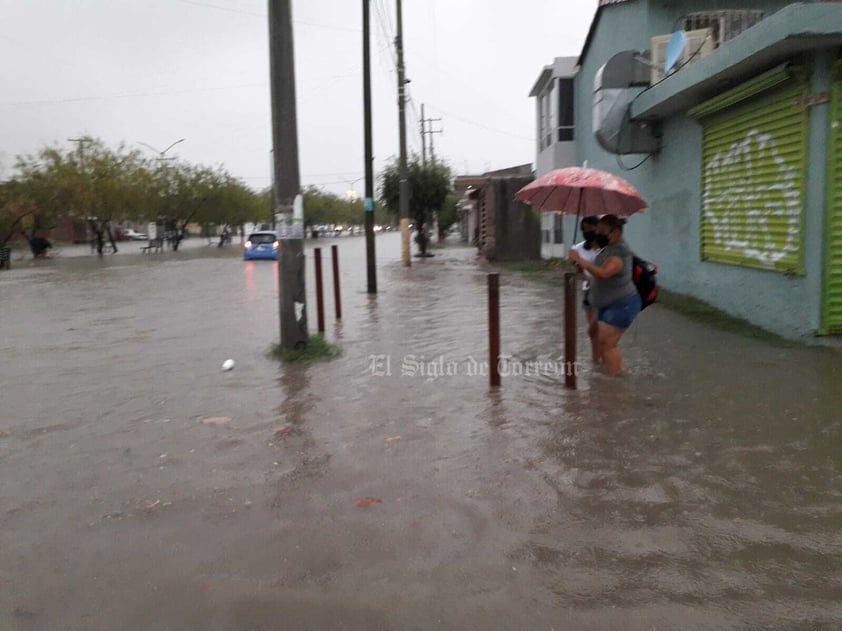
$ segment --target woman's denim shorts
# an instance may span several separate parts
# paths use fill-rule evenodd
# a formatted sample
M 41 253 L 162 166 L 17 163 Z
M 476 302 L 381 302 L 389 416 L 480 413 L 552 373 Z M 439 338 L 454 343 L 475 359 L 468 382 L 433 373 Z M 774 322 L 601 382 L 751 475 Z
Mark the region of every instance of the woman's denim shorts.
M 635 294 L 598 310 L 597 320 L 618 328 L 627 329 L 632 323 L 641 310 L 642 302 L 639 294 L 636 291 Z

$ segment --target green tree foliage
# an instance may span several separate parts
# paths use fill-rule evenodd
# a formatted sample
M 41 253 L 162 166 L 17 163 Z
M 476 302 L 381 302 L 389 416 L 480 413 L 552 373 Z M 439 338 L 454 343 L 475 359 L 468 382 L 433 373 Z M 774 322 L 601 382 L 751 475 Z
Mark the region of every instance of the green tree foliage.
M 333 224 L 343 225 L 362 224 L 364 220 L 363 211 L 363 206 L 360 200 L 350 200 L 331 193 L 325 192 L 312 186 L 305 189 L 303 194 L 304 210 L 304 222 L 306 226 Z
M 114 150 L 97 138 L 84 137 L 70 150 L 46 147 L 36 155 L 18 158 L 16 180 L 5 185 L 0 193 L 0 243 L 16 231 L 32 239 L 40 232 L 54 226 L 56 218 L 65 217 L 85 221 L 95 236 L 98 253 L 103 254 L 106 238 L 117 249 L 111 226 L 122 221 L 157 221 L 170 233 L 172 245 L 176 250 L 189 222 L 233 225 L 253 221 L 268 221 L 271 217 L 271 207 L 265 194 L 257 194 L 223 169 L 145 159 L 141 153 L 121 145 Z
M 444 207 L 448 195 L 452 189 L 452 172 L 448 166 L 440 162 L 429 162 L 424 164 L 418 155 L 413 155 L 408 164 L 409 204 L 410 217 L 418 234 L 416 240 L 422 253 L 425 253 L 428 239 L 425 230 L 433 218 L 434 213 L 441 211 Z M 395 159 L 386 166 L 380 178 L 380 198 L 383 205 L 394 215 L 399 214 L 400 190 L 400 176 L 399 161 Z
M 437 214 L 437 221 L 440 237 L 445 234 L 449 229 L 461 219 L 461 213 L 458 205 L 459 199 L 456 195 L 448 194 L 444 204 Z
M 18 181 L 13 180 L 0 185 L 0 248 L 4 247 L 15 234 L 24 230 L 27 222 L 35 222 L 34 217 L 39 211 L 37 206 L 26 195 Z
M 45 148 L 38 155 L 20 158 L 16 166 L 21 187 L 38 206 L 39 212 L 33 216 L 37 218 L 65 216 L 85 220 L 96 236 L 98 253 L 102 254 L 106 237 L 116 252 L 116 245 L 111 227 L 115 217 L 133 217 L 142 212 L 145 195 L 144 185 L 148 183 L 145 166 L 139 152 L 126 150 L 123 144 L 115 151 L 97 139 L 86 137 L 79 140 L 73 150 L 65 151 L 55 148 Z M 43 221 L 35 229 L 47 228 Z

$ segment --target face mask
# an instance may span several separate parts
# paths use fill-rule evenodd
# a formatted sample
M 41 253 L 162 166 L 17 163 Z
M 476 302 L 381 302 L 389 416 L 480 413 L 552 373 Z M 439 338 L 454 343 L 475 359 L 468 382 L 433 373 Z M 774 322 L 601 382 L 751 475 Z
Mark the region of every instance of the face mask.
M 584 241 L 588 244 L 590 244 L 594 242 L 596 238 L 596 233 L 593 231 L 586 231 L 584 232 L 583 233 Z
M 602 234 L 596 234 L 595 237 L 596 242 L 599 247 L 603 248 L 609 245 L 610 240 L 608 235 Z

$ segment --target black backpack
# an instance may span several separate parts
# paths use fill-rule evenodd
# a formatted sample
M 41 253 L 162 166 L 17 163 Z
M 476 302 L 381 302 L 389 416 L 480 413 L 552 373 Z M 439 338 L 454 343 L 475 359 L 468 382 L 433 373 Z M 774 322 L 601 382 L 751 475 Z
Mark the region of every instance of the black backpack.
M 633 256 L 633 272 L 632 279 L 641 297 L 642 303 L 641 310 L 652 304 L 656 301 L 658 295 L 657 276 L 657 267 L 656 265 L 637 256 Z

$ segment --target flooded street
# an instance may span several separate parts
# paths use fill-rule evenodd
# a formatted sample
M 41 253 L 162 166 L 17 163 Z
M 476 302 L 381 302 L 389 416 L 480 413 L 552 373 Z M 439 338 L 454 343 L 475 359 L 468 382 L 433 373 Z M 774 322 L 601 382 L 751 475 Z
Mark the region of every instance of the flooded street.
M 581 387 L 567 392 L 556 361 L 563 351 L 562 291 L 510 272 L 501 273 L 502 347 L 512 372 L 539 366 L 529 374 L 504 374 L 502 389 L 491 392 L 481 371 L 487 359 L 486 272 L 470 248 L 451 246 L 401 268 L 399 234 L 377 237 L 379 296 L 365 294 L 365 243 L 361 237 L 307 242 L 310 332 L 317 328 L 311 247 L 324 247 L 327 337 L 344 351 L 339 360 L 285 368 L 265 355 L 279 337 L 276 263 L 240 261 L 238 249 L 194 248 L 158 256 L 58 257 L 0 274 L 0 629 L 159 630 L 204 629 L 839 629 L 842 616 L 842 354 L 748 339 L 688 320 L 658 306 L 646 310 L 622 342 L 630 375 L 615 381 L 589 372 L 584 329 L 580 330 Z M 330 243 L 340 248 L 344 321 L 333 320 Z M 228 357 L 237 362 L 230 373 L 220 369 Z

